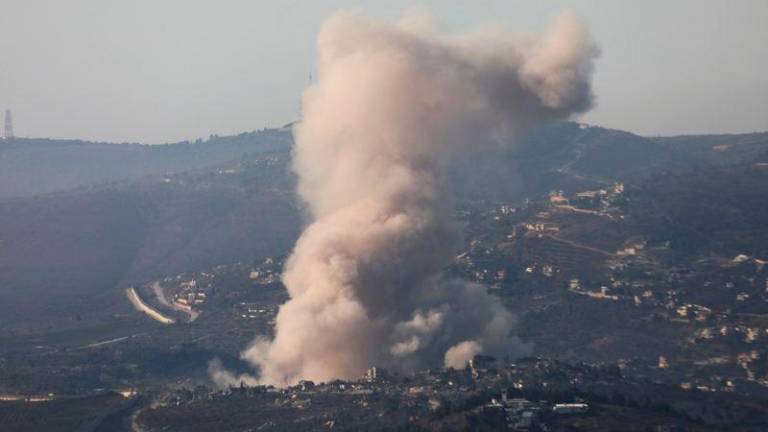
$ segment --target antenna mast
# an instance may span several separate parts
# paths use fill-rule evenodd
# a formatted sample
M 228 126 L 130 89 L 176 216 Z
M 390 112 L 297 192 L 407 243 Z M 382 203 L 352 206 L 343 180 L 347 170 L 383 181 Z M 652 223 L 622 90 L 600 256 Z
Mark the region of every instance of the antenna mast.
M 5 111 L 4 133 L 4 137 L 6 140 L 13 139 L 14 137 L 12 117 L 11 111 L 7 108 Z

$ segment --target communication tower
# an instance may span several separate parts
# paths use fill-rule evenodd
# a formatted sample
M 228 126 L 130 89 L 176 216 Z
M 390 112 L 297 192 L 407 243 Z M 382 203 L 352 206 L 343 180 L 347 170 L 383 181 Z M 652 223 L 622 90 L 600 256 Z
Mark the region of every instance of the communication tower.
M 4 127 L 4 138 L 7 140 L 14 138 L 12 115 L 10 110 L 6 108 L 5 112 Z

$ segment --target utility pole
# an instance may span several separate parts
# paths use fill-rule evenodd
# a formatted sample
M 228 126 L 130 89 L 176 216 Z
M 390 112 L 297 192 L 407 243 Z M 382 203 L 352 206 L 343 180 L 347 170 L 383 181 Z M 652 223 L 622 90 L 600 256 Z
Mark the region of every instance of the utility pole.
M 4 138 L 7 140 L 13 139 L 14 137 L 12 118 L 11 110 L 7 109 L 5 110 L 4 131 Z

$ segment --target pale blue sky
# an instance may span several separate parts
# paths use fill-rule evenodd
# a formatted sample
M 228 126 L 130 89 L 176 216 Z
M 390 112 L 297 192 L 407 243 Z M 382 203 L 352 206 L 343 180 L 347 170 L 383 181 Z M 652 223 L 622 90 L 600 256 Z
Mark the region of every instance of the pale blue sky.
M 405 10 L 418 5 L 430 10 L 449 31 L 456 32 L 488 22 L 523 31 L 541 31 L 560 9 L 571 8 L 588 22 L 603 54 L 598 62 L 594 83 L 599 105 L 580 120 L 643 134 L 745 132 L 768 129 L 768 0 L 711 1 L 707 0 L 638 1 L 634 0 L 573 1 L 519 0 L 425 1 L 261 0 L 0 0 L 0 107 L 13 109 L 18 136 L 72 137 L 113 141 L 163 142 L 234 133 L 287 123 L 297 117 L 300 94 L 314 63 L 314 37 L 324 17 L 341 8 L 358 7 L 371 16 L 394 20 Z

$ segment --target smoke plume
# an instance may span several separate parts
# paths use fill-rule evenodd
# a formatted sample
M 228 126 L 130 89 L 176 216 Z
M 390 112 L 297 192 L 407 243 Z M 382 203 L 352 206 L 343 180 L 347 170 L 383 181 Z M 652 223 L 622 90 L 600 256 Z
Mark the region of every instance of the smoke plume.
M 253 376 L 246 374 L 237 375 L 229 371 L 224 368 L 220 359 L 216 358 L 208 362 L 208 374 L 216 387 L 223 390 L 232 387 L 236 387 L 242 384 L 250 386 L 257 385 L 259 381 Z
M 479 285 L 443 277 L 440 272 L 450 264 L 460 238 L 452 215 L 451 194 L 445 178 L 448 161 L 466 154 L 509 144 L 521 130 L 549 120 L 564 118 L 590 108 L 592 101 L 590 82 L 596 50 L 584 25 L 571 14 L 562 14 L 544 36 L 519 35 L 496 29 L 458 36 L 442 36 L 426 14 L 411 14 L 396 25 L 375 22 L 355 13 L 343 12 L 328 19 L 318 36 L 319 80 L 304 93 L 302 121 L 295 128 L 296 143 L 293 167 L 299 178 L 298 194 L 306 203 L 311 221 L 286 264 L 283 279 L 291 298 L 278 312 L 274 340 L 256 339 L 242 356 L 261 371 L 260 382 L 284 387 L 303 379 L 319 381 L 358 377 L 373 364 L 404 371 L 423 366 L 463 367 L 475 354 L 523 354 L 530 348 L 510 334 L 516 319 Z

